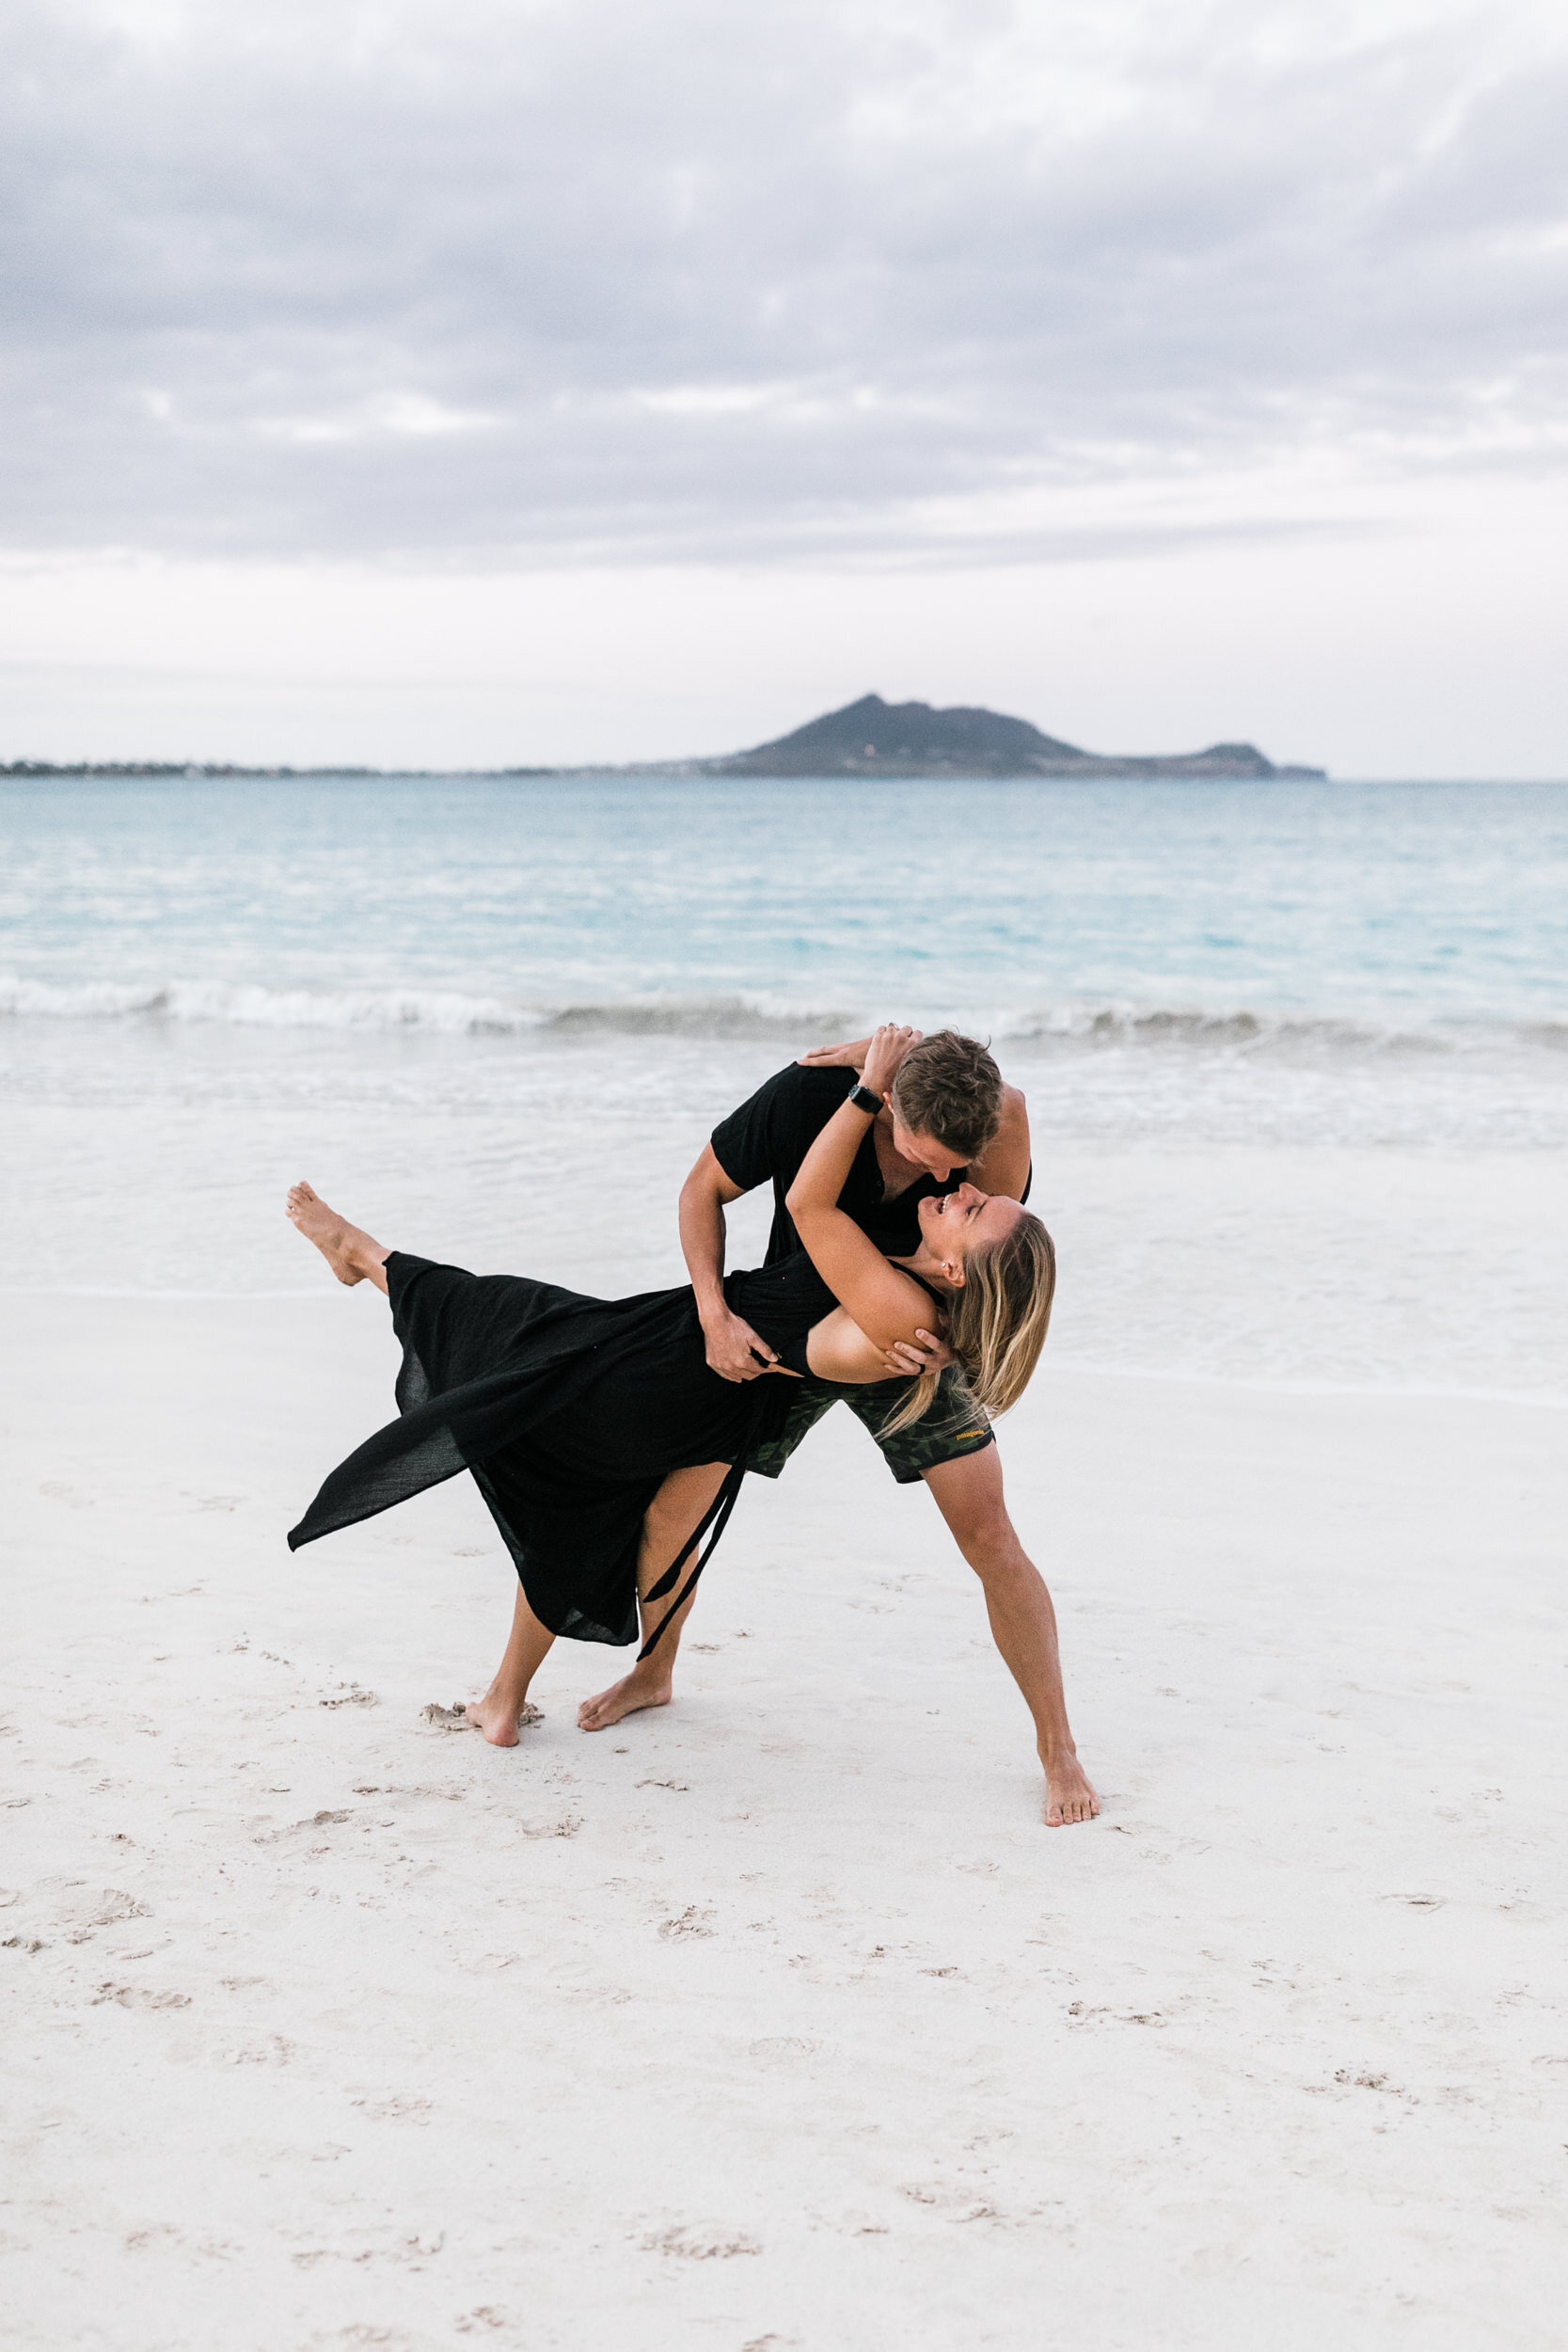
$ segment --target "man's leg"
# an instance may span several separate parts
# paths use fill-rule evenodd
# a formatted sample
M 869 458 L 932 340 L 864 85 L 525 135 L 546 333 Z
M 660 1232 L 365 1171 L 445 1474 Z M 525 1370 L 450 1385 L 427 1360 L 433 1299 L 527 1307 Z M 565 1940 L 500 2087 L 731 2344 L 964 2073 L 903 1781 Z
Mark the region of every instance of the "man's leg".
M 675 1470 L 666 1477 L 644 1518 L 638 1561 L 638 1590 L 641 1597 L 658 1581 L 717 1496 L 731 1466 L 719 1463 Z M 632 1711 L 667 1704 L 672 1696 L 673 1661 L 684 1626 L 697 1598 L 694 1591 L 679 1607 L 652 1657 L 637 1663 L 626 1677 L 578 1706 L 578 1727 L 593 1732 L 611 1725 Z M 684 1575 L 669 1596 L 653 1604 L 641 1603 L 641 1627 L 644 1645 L 667 1618 Z
M 1046 1584 L 1023 1550 L 1005 1506 L 1000 1457 L 995 1444 L 929 1467 L 922 1473 L 963 1556 L 981 1581 L 992 1636 L 1035 1720 L 1038 1752 L 1047 1779 L 1046 1823 L 1053 1826 L 1085 1820 L 1100 1811 L 1099 1800 L 1077 1758 L 1065 1706 L 1054 1613 Z

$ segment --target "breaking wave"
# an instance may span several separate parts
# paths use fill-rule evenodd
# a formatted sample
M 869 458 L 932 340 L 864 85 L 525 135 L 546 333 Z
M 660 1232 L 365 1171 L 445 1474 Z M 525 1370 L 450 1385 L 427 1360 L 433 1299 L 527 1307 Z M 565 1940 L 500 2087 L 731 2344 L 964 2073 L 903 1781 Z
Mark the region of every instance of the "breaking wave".
M 0 1017 L 156 1024 L 214 1023 L 236 1026 L 525 1039 L 592 1035 L 798 1041 L 856 1034 L 877 1016 L 878 1008 L 824 1005 L 766 993 L 659 996 L 544 1004 L 437 989 L 319 991 L 215 982 L 59 983 L 0 976 Z M 1014 1053 L 1038 1055 L 1161 1047 L 1236 1057 L 1428 1057 L 1512 1048 L 1568 1056 L 1568 1021 L 1386 1021 L 1241 1009 L 1075 1002 L 1043 1007 L 909 1008 L 928 1025 L 950 1020 Z
M 998 1019 L 995 1035 L 1016 1048 L 1161 1046 L 1205 1048 L 1241 1055 L 1275 1051 L 1353 1055 L 1449 1055 L 1479 1047 L 1528 1046 L 1568 1052 L 1568 1023 L 1466 1019 L 1418 1024 L 1303 1013 L 1160 1007 L 1075 1005 Z
M 736 1038 L 799 1036 L 802 1030 L 849 1032 L 861 1016 L 851 1011 L 731 995 L 535 1005 L 457 992 L 425 989 L 319 991 L 214 983 L 60 984 L 0 977 L 0 1015 L 60 1020 L 215 1023 L 252 1027 L 426 1032 L 438 1035 L 511 1036 L 592 1033 Z

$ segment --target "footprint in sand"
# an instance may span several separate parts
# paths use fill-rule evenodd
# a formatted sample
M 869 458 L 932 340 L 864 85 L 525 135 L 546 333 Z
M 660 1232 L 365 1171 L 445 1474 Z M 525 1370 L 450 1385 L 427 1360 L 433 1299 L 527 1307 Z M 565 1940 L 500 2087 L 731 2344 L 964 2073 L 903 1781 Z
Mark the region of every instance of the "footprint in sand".
M 192 1996 L 171 1991 L 158 1992 L 134 1986 L 105 1982 L 99 1987 L 93 1997 L 92 2007 L 111 2002 L 122 2007 L 159 2010 L 178 2009 L 192 2005 Z
M 96 1498 L 83 1493 L 63 1482 L 47 1482 L 40 1486 L 39 1492 L 75 1509 L 90 1509 L 96 1507 Z
M 468 1720 L 466 1710 L 467 1702 L 459 1701 L 448 1707 L 436 1703 L 427 1704 L 421 1711 L 421 1720 L 434 1728 L 449 1731 L 473 1731 L 479 1727 Z M 516 1717 L 519 1728 L 527 1727 L 544 1721 L 543 1711 L 530 1701 Z

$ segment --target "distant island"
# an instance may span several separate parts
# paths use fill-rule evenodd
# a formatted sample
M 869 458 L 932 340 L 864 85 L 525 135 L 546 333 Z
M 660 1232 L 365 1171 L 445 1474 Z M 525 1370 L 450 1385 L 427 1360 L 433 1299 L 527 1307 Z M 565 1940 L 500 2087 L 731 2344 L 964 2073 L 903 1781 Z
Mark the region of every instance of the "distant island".
M 686 764 L 689 771 L 732 776 L 886 776 L 1083 777 L 1323 780 L 1326 771 L 1300 765 L 1275 765 L 1249 742 L 1222 742 L 1190 754 L 1142 755 L 1097 755 L 1045 734 L 1027 721 L 972 707 L 935 707 L 920 701 L 891 705 L 873 693 L 752 751 Z
M 890 705 L 874 692 L 759 747 L 728 755 L 609 766 L 393 771 L 364 767 L 251 767 L 230 763 L 105 762 L 63 765 L 27 760 L 0 765 L 0 777 L 244 778 L 391 777 L 437 772 L 519 778 L 562 776 L 884 777 L 1325 780 L 1327 771 L 1311 766 L 1274 764 L 1250 742 L 1221 742 L 1189 754 L 1141 755 L 1097 755 L 1045 734 L 1027 721 L 972 707 L 936 707 L 919 701 Z

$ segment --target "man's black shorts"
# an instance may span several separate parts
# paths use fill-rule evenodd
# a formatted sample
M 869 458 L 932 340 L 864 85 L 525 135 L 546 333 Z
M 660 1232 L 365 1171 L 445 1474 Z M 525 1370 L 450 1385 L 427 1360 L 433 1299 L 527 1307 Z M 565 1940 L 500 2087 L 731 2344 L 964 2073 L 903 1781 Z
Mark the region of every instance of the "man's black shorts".
M 967 1394 L 951 1366 L 943 1375 L 937 1394 L 926 1415 L 887 1437 L 881 1428 L 908 1395 L 910 1384 L 904 1378 L 868 1384 L 838 1384 L 809 1375 L 797 1384 L 787 1422 L 778 1437 L 765 1440 L 746 1461 L 749 1471 L 777 1479 L 795 1448 L 835 1402 L 844 1401 L 873 1435 L 897 1484 L 916 1484 L 929 1469 L 975 1452 L 993 1442 L 992 1431 L 984 1413 Z

